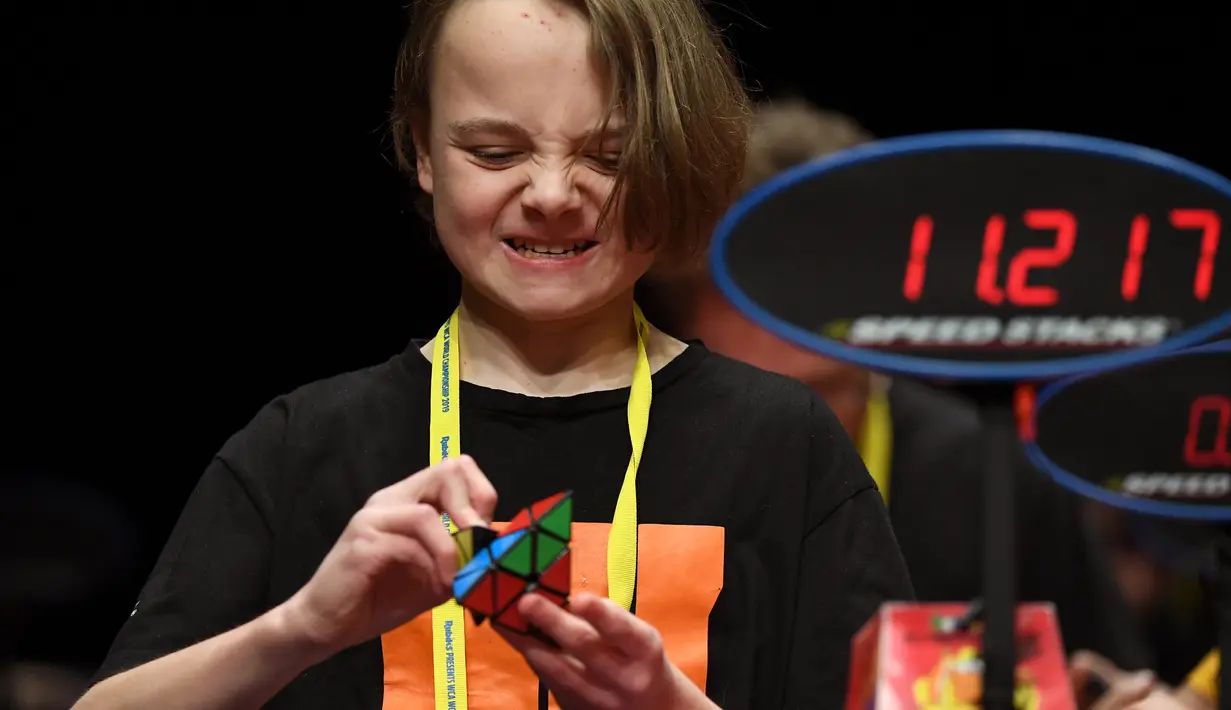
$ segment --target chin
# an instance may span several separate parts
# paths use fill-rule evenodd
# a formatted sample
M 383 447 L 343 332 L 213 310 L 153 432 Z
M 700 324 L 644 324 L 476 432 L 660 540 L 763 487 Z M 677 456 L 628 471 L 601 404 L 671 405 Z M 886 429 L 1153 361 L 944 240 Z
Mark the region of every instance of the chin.
M 583 318 L 593 313 L 612 301 L 618 294 L 602 292 L 584 292 L 579 288 L 494 288 L 494 300 L 502 309 L 523 320 L 533 322 L 549 322 Z
M 603 305 L 604 299 L 579 299 L 575 297 L 568 299 L 547 299 L 527 298 L 521 299 L 516 303 L 505 303 L 505 308 L 523 320 L 534 322 L 547 322 L 567 320 L 581 318 L 596 310 Z

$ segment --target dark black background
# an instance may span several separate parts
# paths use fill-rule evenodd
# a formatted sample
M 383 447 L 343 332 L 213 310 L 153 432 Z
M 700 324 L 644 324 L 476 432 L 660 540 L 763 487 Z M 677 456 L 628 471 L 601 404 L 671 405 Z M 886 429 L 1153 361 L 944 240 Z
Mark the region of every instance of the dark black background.
M 7 43 L 14 121 L 7 133 L 4 251 L 5 474 L 74 480 L 115 501 L 132 519 L 142 542 L 133 575 L 120 575 L 87 606 L 50 613 L 24 651 L 95 662 L 128 612 L 142 578 L 210 455 L 269 398 L 310 380 L 385 359 L 414 336 L 429 336 L 455 300 L 455 283 L 409 208 L 384 135 L 396 47 L 403 25 L 400 3 L 271 4 L 186 2 L 37 3 L 18 8 Z M 1126 3 L 1005 3 L 938 12 L 934 3 L 732 1 L 712 5 L 758 97 L 795 92 L 852 115 L 880 136 L 969 128 L 1034 128 L 1092 134 L 1149 145 L 1231 174 L 1225 116 L 1225 27 L 1197 3 L 1167 2 L 1165 15 L 1135 12 Z

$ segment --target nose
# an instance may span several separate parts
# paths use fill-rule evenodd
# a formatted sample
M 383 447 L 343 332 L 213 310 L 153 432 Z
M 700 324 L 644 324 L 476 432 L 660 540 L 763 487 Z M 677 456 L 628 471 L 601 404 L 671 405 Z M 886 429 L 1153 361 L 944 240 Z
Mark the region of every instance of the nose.
M 527 186 L 523 189 L 522 202 L 525 207 L 534 211 L 546 218 L 557 218 L 581 207 L 581 196 L 575 181 L 574 168 L 570 163 L 554 166 L 543 166 L 533 172 Z

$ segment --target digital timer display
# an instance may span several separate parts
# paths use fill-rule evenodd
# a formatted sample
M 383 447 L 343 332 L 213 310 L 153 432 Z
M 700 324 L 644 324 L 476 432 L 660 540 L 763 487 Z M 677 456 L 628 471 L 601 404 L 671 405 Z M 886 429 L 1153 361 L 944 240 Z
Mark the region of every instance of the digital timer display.
M 1033 441 L 1025 441 L 1028 454 L 1035 465 L 1078 493 L 1140 513 L 1188 519 L 1231 521 L 1231 341 L 1220 341 L 1110 370 L 1075 376 L 1042 389 L 1036 401 Z
M 894 139 L 861 146 L 788 171 L 753 191 L 736 205 L 719 226 L 711 256 L 711 270 L 720 289 L 735 306 L 764 327 L 809 349 L 873 367 L 911 374 L 966 379 L 1025 379 L 1060 376 L 1114 363 L 1128 349 L 1141 356 L 1195 344 L 1231 326 L 1231 244 L 1224 243 L 1231 216 L 1231 180 L 1160 152 L 1100 139 L 1036 132 L 971 132 Z
M 1072 211 L 1061 209 L 1027 209 L 1022 213 L 1021 222 L 1028 229 L 1051 233 L 1048 246 L 1024 247 L 1007 259 L 1007 267 L 1001 276 L 1001 263 L 1005 261 L 1006 217 L 1002 214 L 992 215 L 985 224 L 973 292 L 981 302 L 994 306 L 1008 304 L 1020 307 L 1052 307 L 1060 305 L 1060 291 L 1052 285 L 1030 283 L 1032 270 L 1055 269 L 1072 260 L 1077 241 L 1078 220 Z M 1172 230 L 1197 230 L 1199 239 L 1187 250 L 1172 233 L 1166 235 L 1169 245 L 1179 245 L 1181 249 L 1158 250 L 1160 256 L 1149 261 L 1152 266 L 1186 251 L 1196 251 L 1192 282 L 1192 297 L 1198 303 L 1209 302 L 1222 228 L 1220 214 L 1212 209 L 1172 209 L 1167 214 Z M 1113 270 L 1119 265 L 1119 296 L 1126 303 L 1136 302 L 1140 293 L 1143 266 L 1150 239 L 1151 221 L 1147 214 L 1138 214 L 1133 217 L 1124 245 L 1125 255 L 1122 265 L 1110 264 Z M 935 227 L 932 215 L 922 214 L 915 219 L 911 234 L 909 253 L 902 281 L 902 296 L 910 302 L 919 302 L 922 298 Z M 1176 283 L 1167 283 L 1168 290 L 1175 290 Z M 1047 280 L 1041 272 L 1038 280 Z

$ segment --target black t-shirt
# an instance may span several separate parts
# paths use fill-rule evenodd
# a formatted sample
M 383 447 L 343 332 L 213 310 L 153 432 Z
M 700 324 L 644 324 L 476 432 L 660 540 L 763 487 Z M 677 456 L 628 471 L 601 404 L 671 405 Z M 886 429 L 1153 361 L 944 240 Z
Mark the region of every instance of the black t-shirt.
M 850 638 L 885 600 L 908 599 L 914 594 L 882 500 L 851 441 L 824 402 L 801 383 L 718 356 L 695 342 L 655 374 L 649 431 L 637 480 L 639 557 L 635 612 L 661 629 L 668 655 L 723 708 L 835 708 L 844 704 Z M 224 632 L 281 603 L 308 581 L 351 517 L 371 494 L 429 465 L 429 364 L 413 342 L 405 352 L 378 366 L 316 382 L 272 402 L 224 445 L 201 478 L 128 619 L 98 674 L 100 679 Z M 631 451 L 626 413 L 628 388 L 565 397 L 538 398 L 461 383 L 461 450 L 473 456 L 500 494 L 495 521 L 506 521 L 519 509 L 567 488 L 574 497 L 574 588 L 605 591 L 605 538 Z M 408 625 L 339 654 L 302 674 L 274 699 L 270 708 L 383 708 L 390 710 L 433 707 L 430 635 L 424 635 L 426 614 Z M 467 634 L 471 708 L 539 707 L 537 680 L 486 625 Z

